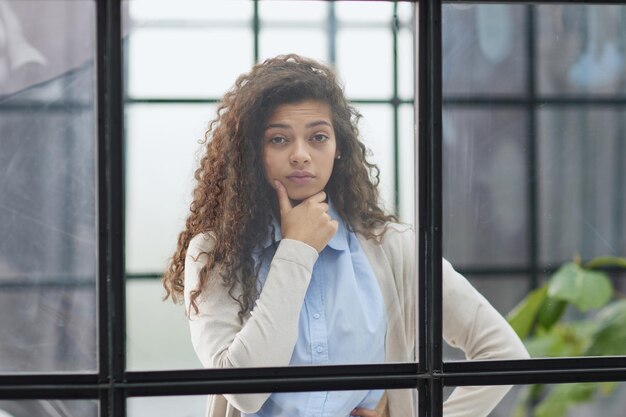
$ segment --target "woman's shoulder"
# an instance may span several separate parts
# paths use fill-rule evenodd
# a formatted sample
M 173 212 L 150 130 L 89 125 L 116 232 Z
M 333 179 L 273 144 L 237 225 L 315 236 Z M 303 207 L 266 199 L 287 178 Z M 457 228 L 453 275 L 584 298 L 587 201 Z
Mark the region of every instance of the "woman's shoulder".
M 199 233 L 194 236 L 190 241 L 187 250 L 187 255 L 196 256 L 202 253 L 209 252 L 215 246 L 216 240 L 215 234 L 212 232 L 208 232 L 206 233 Z
M 414 240 L 414 230 L 412 225 L 404 223 L 391 222 L 387 222 L 378 226 L 372 231 L 375 236 L 377 236 L 377 240 L 383 245 L 387 244 L 391 244 L 395 242 L 402 242 Z
M 412 234 L 414 230 L 412 225 L 404 223 L 388 222 L 381 226 L 384 236 L 388 233 L 392 234 L 403 234 L 407 233 Z
M 373 245 L 382 247 L 383 250 L 391 254 L 403 249 L 409 249 L 413 245 L 415 240 L 413 227 L 409 224 L 392 222 L 386 222 L 370 230 L 369 236 L 361 232 L 361 242 L 367 245 Z

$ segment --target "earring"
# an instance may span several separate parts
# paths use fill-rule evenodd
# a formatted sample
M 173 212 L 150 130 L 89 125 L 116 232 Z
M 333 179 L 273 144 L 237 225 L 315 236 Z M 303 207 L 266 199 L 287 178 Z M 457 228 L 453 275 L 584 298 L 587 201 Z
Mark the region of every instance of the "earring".
M 339 153 L 336 157 L 337 160 L 341 159 L 341 155 Z

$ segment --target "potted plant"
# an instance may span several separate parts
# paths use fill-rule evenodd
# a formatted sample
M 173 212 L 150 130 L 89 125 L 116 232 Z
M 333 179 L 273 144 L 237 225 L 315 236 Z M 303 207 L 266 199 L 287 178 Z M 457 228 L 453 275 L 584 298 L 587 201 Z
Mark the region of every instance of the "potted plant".
M 563 264 L 544 285 L 530 292 L 507 317 L 510 324 L 524 342 L 532 357 L 564 357 L 626 355 L 626 296 L 615 291 L 606 270 L 626 269 L 626 257 L 600 257 L 584 263 L 577 256 L 574 261 Z M 554 386 L 532 385 L 524 389 L 513 412 L 513 417 L 523 417 L 529 415 L 536 417 L 559 417 L 566 416 L 570 408 L 577 404 L 593 401 L 612 394 L 618 386 L 617 382 L 583 383 L 559 384 Z

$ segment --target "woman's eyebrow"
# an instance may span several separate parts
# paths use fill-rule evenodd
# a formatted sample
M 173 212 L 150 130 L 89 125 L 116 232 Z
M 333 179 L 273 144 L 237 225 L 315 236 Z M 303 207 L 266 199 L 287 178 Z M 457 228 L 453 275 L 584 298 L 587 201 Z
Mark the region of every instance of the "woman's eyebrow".
M 332 128 L 332 124 L 325 120 L 316 120 L 318 121 L 313 121 L 306 124 L 305 127 L 308 128 L 316 127 L 322 125 L 324 125 Z M 290 129 L 293 127 L 287 124 L 279 123 L 273 123 L 266 126 L 265 129 L 266 130 L 273 128 Z
M 332 128 L 332 124 L 325 120 L 317 120 L 319 121 L 314 121 L 306 124 L 305 127 L 308 128 L 316 127 L 321 125 L 325 125 Z
M 290 125 L 278 123 L 273 123 L 275 124 L 270 124 L 265 127 L 265 131 L 266 130 L 273 128 L 292 129 L 292 128 Z

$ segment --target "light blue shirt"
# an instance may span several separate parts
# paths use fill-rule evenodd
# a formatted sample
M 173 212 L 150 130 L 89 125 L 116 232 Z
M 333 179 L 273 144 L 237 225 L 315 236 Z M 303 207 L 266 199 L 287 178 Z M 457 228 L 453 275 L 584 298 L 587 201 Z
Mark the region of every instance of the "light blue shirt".
M 354 232 L 350 232 L 331 205 L 329 215 L 340 224 L 338 230 L 320 254 L 314 266 L 312 276 L 300 314 L 298 338 L 289 365 L 318 365 L 383 363 L 385 359 L 385 338 L 387 323 L 383 298 L 376 278 Z M 273 393 L 257 413 L 243 415 L 263 417 L 347 417 L 356 406 L 374 409 L 383 394 L 383 390 L 361 391 L 308 392 L 294 393 Z M 276 250 L 270 235 L 254 256 L 261 264 L 258 281 L 263 285 Z M 274 226 L 276 243 L 280 241 L 280 228 L 275 221 Z M 289 296 L 286 289 L 285 297 Z

